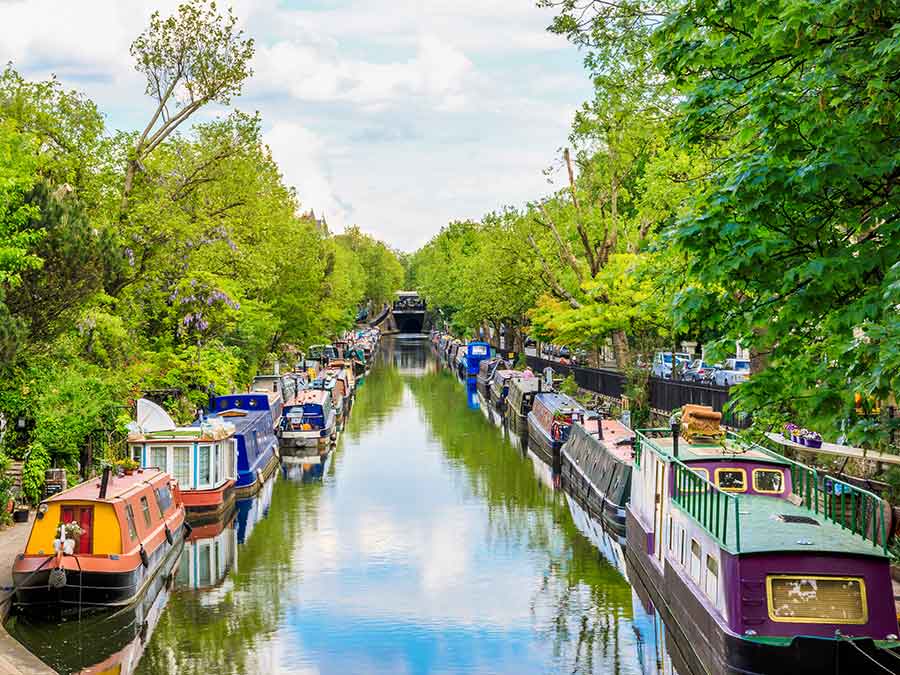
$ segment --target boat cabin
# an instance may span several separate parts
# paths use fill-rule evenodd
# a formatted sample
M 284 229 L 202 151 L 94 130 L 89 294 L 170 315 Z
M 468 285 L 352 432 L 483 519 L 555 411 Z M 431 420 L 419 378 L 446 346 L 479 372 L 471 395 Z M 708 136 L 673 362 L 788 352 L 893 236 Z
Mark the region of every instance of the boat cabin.
M 750 658 L 769 649 L 769 661 L 791 647 L 792 659 L 804 654 L 811 664 L 837 647 L 824 642 L 858 637 L 897 643 L 898 630 L 887 550 L 887 510 L 882 500 L 871 493 L 793 461 L 761 445 L 749 443 L 730 433 L 714 440 L 680 438 L 678 425 L 671 429 L 642 430 L 636 434 L 634 467 L 627 525 L 628 545 L 644 584 L 660 590 L 662 602 L 683 608 L 685 614 L 677 617 L 687 630 L 709 635 L 710 659 L 720 667 L 736 658 Z
M 220 418 L 234 425 L 234 437 L 237 442 L 237 473 L 236 488 L 243 493 L 253 493 L 274 470 L 278 463 L 278 441 L 276 437 L 276 429 L 281 423 L 282 409 L 280 396 L 271 392 L 266 393 L 245 393 L 220 396 L 215 399 L 215 415 L 209 419 Z
M 476 377 L 479 372 L 480 363 L 484 360 L 490 358 L 491 354 L 491 347 L 487 342 L 474 341 L 468 343 L 466 347 L 466 359 L 467 375 L 470 377 Z

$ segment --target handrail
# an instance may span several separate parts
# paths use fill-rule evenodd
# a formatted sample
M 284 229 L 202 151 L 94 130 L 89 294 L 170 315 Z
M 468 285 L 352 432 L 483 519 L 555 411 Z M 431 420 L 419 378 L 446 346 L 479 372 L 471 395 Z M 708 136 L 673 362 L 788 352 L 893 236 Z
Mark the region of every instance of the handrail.
M 820 474 L 818 470 L 786 457 L 757 443 L 749 443 L 737 435 L 729 432 L 725 438 L 748 449 L 757 450 L 778 461 L 787 463 L 791 472 L 793 494 L 801 501 L 798 505 L 868 541 L 888 554 L 888 537 L 884 500 L 873 493 L 836 478 Z M 671 430 L 666 428 L 636 430 L 635 451 L 635 465 L 639 467 L 644 445 L 675 467 L 673 501 L 687 511 L 705 530 L 725 544 L 728 536 L 729 509 L 734 509 L 735 549 L 740 552 L 740 530 L 739 495 L 723 492 L 714 483 L 693 471 L 690 467 L 657 444 L 647 434 L 671 435 Z

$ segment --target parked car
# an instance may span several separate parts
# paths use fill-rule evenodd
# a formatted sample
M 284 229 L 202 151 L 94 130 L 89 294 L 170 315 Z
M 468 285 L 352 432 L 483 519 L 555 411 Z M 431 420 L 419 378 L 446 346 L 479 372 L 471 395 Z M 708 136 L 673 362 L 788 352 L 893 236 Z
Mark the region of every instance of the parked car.
M 727 360 L 721 369 L 716 371 L 714 378 L 715 384 L 720 386 L 727 387 L 747 380 L 750 373 L 750 364 L 749 360 L 732 358 Z
M 689 366 L 684 369 L 682 376 L 685 381 L 700 382 L 707 380 L 707 374 L 714 370 L 713 366 L 700 359 L 695 359 Z
M 663 379 L 671 379 L 673 367 L 673 352 L 657 352 L 654 356 L 653 364 L 651 370 L 651 375 Z M 675 353 L 674 358 L 674 364 L 683 370 L 690 362 L 690 355 L 686 353 Z

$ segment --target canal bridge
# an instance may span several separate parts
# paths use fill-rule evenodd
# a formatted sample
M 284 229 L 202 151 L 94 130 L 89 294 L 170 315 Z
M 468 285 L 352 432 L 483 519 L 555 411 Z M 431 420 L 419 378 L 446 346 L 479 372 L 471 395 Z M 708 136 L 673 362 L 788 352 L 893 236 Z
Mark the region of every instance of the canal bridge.
M 393 303 L 388 305 L 370 322 L 370 326 L 381 328 L 383 334 L 424 334 L 427 323 L 426 302 L 414 291 L 401 291 L 396 293 Z

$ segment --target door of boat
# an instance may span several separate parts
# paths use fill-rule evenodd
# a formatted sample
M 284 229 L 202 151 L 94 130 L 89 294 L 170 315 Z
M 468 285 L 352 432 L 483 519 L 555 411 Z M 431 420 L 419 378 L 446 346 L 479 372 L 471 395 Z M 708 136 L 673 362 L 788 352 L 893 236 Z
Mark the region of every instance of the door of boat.
M 656 457 L 655 466 L 655 502 L 654 525 L 654 554 L 660 564 L 662 563 L 663 555 L 663 544 L 664 540 L 663 533 L 665 502 L 665 479 L 667 464 Z
M 72 522 L 77 522 L 83 532 L 77 543 L 74 553 L 79 554 L 92 554 L 92 542 L 93 506 L 62 506 L 62 522 L 65 524 Z

